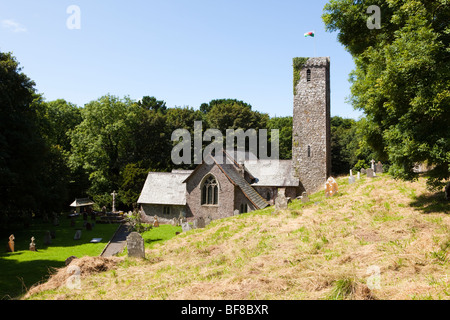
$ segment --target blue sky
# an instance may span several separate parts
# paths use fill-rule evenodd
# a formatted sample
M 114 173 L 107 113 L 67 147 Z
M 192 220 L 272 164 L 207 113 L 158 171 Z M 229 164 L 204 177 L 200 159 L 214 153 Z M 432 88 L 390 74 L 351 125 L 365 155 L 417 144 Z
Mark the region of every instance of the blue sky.
M 48 100 L 62 98 L 81 106 L 108 93 L 121 97 L 128 95 L 135 100 L 147 95 L 166 101 L 167 106 L 190 106 L 196 108 L 212 99 L 229 98 L 242 100 L 252 105 L 253 109 L 274 116 L 292 115 L 293 102 L 292 83 L 292 58 L 303 56 L 329 56 L 331 60 L 331 114 L 356 119 L 363 114 L 345 102 L 350 92 L 349 75 L 354 66 L 351 56 L 336 40 L 337 33 L 326 33 L 321 17 L 326 1 L 206 0 L 125 1 L 39 0 L 20 0 L 10 1 L 0 0 L 0 50 L 14 54 L 29 77 L 36 82 L 37 89 Z M 68 29 L 66 22 L 72 15 L 66 10 L 72 4 L 80 8 L 80 29 Z M 305 38 L 304 33 L 315 30 L 316 38 Z

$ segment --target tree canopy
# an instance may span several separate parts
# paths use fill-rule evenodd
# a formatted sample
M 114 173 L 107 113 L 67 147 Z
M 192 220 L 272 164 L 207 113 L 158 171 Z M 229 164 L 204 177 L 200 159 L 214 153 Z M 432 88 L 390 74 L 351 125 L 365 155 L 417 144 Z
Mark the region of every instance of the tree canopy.
M 350 76 L 351 84 L 351 101 L 354 107 L 364 111 L 366 117 L 364 135 L 367 142 L 377 153 L 379 159 L 387 160 L 391 163 L 390 172 L 395 177 L 413 181 L 417 176 L 413 169 L 416 164 L 425 162 L 433 166 L 428 181 L 430 187 L 441 187 L 450 176 L 450 28 L 448 22 L 450 18 L 450 7 L 447 0 L 382 0 L 368 1 L 332 0 L 325 6 L 323 18 L 328 31 L 338 31 L 338 39 L 352 55 L 356 66 Z M 368 29 L 366 22 L 369 16 L 366 12 L 369 5 L 378 5 L 381 10 L 381 29 Z

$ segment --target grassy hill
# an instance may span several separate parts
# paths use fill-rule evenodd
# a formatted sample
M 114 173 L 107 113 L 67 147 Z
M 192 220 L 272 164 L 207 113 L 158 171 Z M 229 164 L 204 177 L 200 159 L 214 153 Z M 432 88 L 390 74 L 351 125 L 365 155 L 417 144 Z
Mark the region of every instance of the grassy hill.
M 214 221 L 204 229 L 193 230 L 179 235 L 161 245 L 157 244 L 147 250 L 145 260 L 135 260 L 120 256 L 113 259 L 95 258 L 83 258 L 78 261 L 81 271 L 81 289 L 70 289 L 66 286 L 68 274 L 63 268 L 46 283 L 28 292 L 28 299 L 450 299 L 450 293 L 450 214 L 450 204 L 444 201 L 443 193 L 434 194 L 427 191 L 424 178 L 412 183 L 393 180 L 387 174 L 373 179 L 364 178 L 349 186 L 346 178 L 339 178 L 340 194 L 331 198 L 325 198 L 323 190 L 311 196 L 311 201 L 304 204 L 297 200 L 291 203 L 288 210 L 277 212 L 272 207 L 242 215 Z

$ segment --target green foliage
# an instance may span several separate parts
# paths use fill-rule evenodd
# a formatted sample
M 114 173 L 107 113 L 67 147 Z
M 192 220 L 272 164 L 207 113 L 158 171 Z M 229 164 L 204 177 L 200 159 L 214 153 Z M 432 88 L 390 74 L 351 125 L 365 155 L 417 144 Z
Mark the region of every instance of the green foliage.
M 296 87 L 298 83 L 300 80 L 300 72 L 306 62 L 309 58 L 305 57 L 297 57 L 293 58 L 293 94 L 295 95 L 297 94 Z
M 351 101 L 354 107 L 364 111 L 367 119 L 365 136 L 367 143 L 377 152 L 379 160 L 388 159 L 391 164 L 389 172 L 395 177 L 410 180 L 416 179 L 417 175 L 413 170 L 414 165 L 426 161 L 434 166 L 427 181 L 430 187 L 442 187 L 450 177 L 450 131 L 448 127 L 450 120 L 450 66 L 448 62 L 450 57 L 450 29 L 448 22 L 450 15 L 450 7 L 447 0 L 426 1 L 422 0 L 406 0 L 372 1 L 370 5 L 378 5 L 381 9 L 382 29 L 367 29 L 366 22 L 368 16 L 365 12 L 368 4 L 347 0 L 333 0 L 326 5 L 323 19 L 328 31 L 339 31 L 338 39 L 353 56 L 356 68 L 351 75 Z
M 280 159 L 292 159 L 292 137 L 293 119 L 291 115 L 287 117 L 274 117 L 269 119 L 267 127 L 270 135 L 270 129 L 279 129 L 279 153 Z

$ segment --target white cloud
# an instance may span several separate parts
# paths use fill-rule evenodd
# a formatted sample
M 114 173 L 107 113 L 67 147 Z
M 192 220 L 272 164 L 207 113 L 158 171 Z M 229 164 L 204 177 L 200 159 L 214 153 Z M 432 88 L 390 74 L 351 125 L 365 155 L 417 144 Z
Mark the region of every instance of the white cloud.
M 15 21 L 11 19 L 5 19 L 7 20 L 2 20 L 1 23 L 2 27 L 10 30 L 13 32 L 25 32 L 27 31 L 26 27 Z

